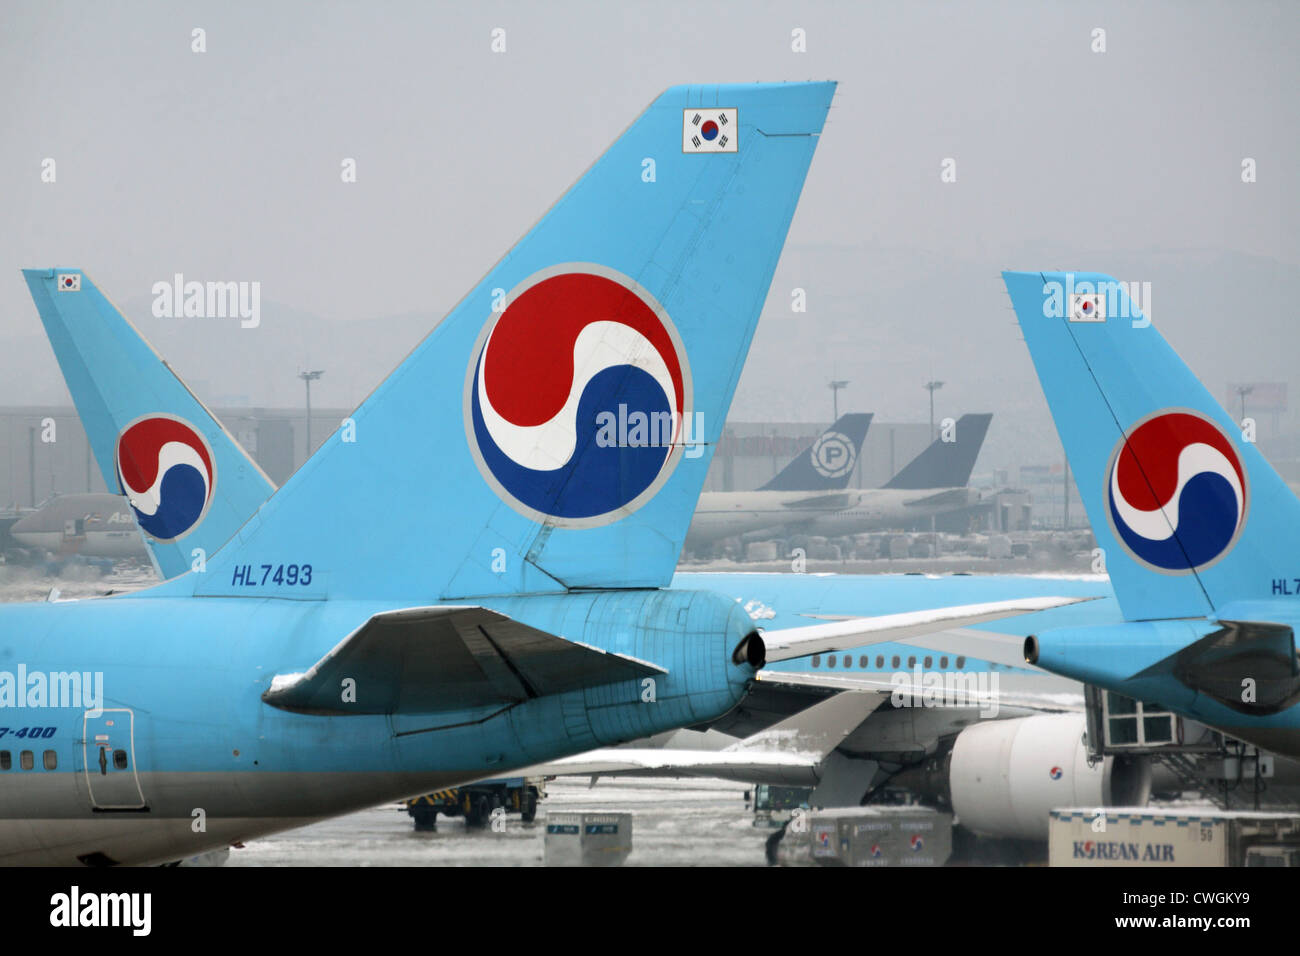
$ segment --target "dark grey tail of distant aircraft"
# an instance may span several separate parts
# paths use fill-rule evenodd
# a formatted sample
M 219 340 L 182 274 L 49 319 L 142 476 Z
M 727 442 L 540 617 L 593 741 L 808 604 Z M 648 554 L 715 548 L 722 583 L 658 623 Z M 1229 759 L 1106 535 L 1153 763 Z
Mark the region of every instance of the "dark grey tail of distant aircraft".
M 914 490 L 963 487 L 967 485 L 993 415 L 986 413 L 963 415 L 956 423 L 954 441 L 944 441 L 942 435 L 906 466 L 883 487 L 889 489 Z
M 871 413 L 849 413 L 840 417 L 803 452 L 791 461 L 785 468 L 759 489 L 763 491 L 832 491 L 846 488 L 852 474 L 872 418 Z

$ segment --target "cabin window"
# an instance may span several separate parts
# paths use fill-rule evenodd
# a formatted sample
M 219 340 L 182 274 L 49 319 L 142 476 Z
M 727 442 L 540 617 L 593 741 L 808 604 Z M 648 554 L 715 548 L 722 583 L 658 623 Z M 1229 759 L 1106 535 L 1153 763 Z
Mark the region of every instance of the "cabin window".
M 876 659 L 876 667 L 879 669 L 883 669 L 884 665 L 884 655 L 878 655 Z
M 956 667 L 959 669 L 963 669 L 965 665 L 966 660 L 964 656 L 958 656 L 956 659 Z
M 828 655 L 827 660 L 827 666 L 833 668 L 836 664 L 836 655 Z
M 116 749 L 113 754 L 113 760 L 114 768 L 118 770 L 122 770 L 126 769 L 128 765 L 127 752 L 122 749 Z
M 923 665 L 925 669 L 930 669 L 932 666 L 933 660 L 931 656 L 926 656 L 923 661 Z
M 893 655 L 891 662 L 891 668 L 897 669 L 900 665 L 900 657 L 897 655 Z
M 909 669 L 914 669 L 916 665 L 916 656 L 909 656 L 908 660 L 907 665 Z
M 947 656 L 941 656 L 940 661 L 940 669 L 948 669 L 949 660 Z
M 0 751 L 0 770 L 10 770 L 12 766 L 12 761 L 11 752 L 7 750 Z
M 816 668 L 820 666 L 821 660 L 820 655 L 813 655 L 812 660 L 812 666 Z
M 870 659 L 868 655 L 861 655 L 859 661 L 859 666 L 864 669 L 868 668 L 870 663 Z
M 23 750 L 20 754 L 20 765 L 22 770 L 30 770 L 34 768 L 34 755 L 32 751 Z
M 45 750 L 43 753 L 43 765 L 45 770 L 53 770 L 57 769 L 57 755 L 55 750 Z

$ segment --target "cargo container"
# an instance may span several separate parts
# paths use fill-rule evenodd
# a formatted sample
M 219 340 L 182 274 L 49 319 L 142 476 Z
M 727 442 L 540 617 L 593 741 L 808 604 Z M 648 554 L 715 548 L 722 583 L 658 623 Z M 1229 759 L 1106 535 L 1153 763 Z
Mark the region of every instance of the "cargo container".
M 544 850 L 544 863 L 548 866 L 620 866 L 632 852 L 632 814 L 625 812 L 565 812 L 547 814 Z
M 797 812 L 787 825 L 779 843 L 774 846 L 774 862 L 783 865 L 805 865 L 879 867 L 942 866 L 952 853 L 952 816 L 932 809 L 914 806 L 879 806 Z
M 1181 867 L 1292 866 L 1300 864 L 1300 815 L 1294 814 L 1176 808 L 1124 808 L 1092 809 L 1079 808 L 1051 810 L 1049 821 L 1049 865 L 1055 866 L 1094 867 Z

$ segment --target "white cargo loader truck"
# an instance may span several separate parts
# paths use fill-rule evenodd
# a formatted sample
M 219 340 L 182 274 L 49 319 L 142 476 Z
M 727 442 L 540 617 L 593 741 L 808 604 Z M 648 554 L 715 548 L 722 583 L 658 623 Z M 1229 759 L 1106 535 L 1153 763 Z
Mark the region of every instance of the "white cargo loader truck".
M 1049 821 L 1049 866 L 1090 867 L 1216 867 L 1300 865 L 1300 814 L 1235 811 L 1223 811 L 1213 808 L 1078 808 L 1051 810 Z

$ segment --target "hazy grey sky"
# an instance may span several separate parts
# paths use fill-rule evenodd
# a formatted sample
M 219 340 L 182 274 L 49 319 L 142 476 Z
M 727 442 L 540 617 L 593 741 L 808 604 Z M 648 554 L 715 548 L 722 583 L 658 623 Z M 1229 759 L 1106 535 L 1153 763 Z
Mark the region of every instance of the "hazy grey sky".
M 6 3 L 0 45 L 0 344 L 44 342 L 19 268 L 55 264 L 83 266 L 116 302 L 147 301 L 152 283 L 172 276 L 261 281 L 263 300 L 334 321 L 447 311 L 661 89 L 674 83 L 829 78 L 841 81 L 737 399 L 736 417 L 828 418 L 830 374 L 854 381 L 842 400 L 889 418 L 923 418 L 925 377 L 944 377 L 952 413 L 984 409 L 1025 417 L 1029 434 L 1047 425 L 1027 357 L 1005 315 L 999 268 L 1092 268 L 1155 283 L 1154 319 L 1218 395 L 1230 378 L 1289 378 L 1300 333 L 1291 332 L 1300 285 L 1299 6 L 1293 3 L 660 3 Z M 184 358 L 190 375 L 263 402 L 296 399 L 293 370 L 314 356 L 285 354 L 283 383 L 238 356 L 259 351 L 258 333 L 229 325 L 227 347 Z M 49 348 L 0 363 L 0 403 L 61 390 Z M 1255 315 L 1240 314 L 1239 281 L 1257 282 L 1249 310 L 1286 313 L 1276 338 L 1249 343 Z M 358 382 L 339 374 L 320 383 L 320 402 L 347 406 L 365 396 Z M 370 385 L 384 374 L 360 347 L 349 355 Z M 809 312 L 789 314 L 791 287 L 807 288 Z M 357 159 L 358 183 L 340 182 L 342 158 Z M 1258 183 L 1241 183 L 1242 158 L 1257 160 Z M 957 183 L 939 182 L 943 158 L 957 160 Z M 56 159 L 57 183 L 41 183 L 41 161 Z M 205 29 L 207 53 L 191 53 L 192 28 Z M 490 51 L 492 28 L 506 29 L 506 53 Z M 807 53 L 791 52 L 792 29 L 806 30 Z M 1092 53 L 1092 29 L 1105 29 L 1106 53 Z

